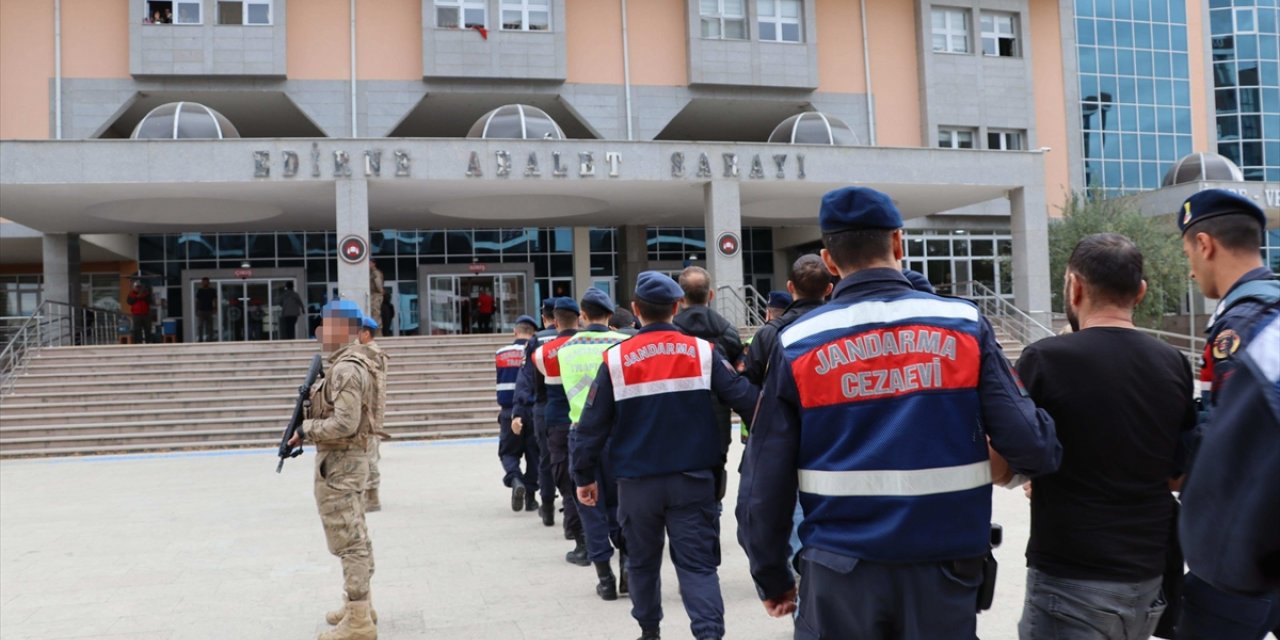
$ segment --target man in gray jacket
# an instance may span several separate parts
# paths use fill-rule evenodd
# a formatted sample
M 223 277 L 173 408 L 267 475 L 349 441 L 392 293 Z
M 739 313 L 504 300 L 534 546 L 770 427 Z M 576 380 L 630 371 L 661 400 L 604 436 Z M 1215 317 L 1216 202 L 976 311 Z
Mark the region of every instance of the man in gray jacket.
M 305 305 L 301 297 L 294 289 L 293 281 L 287 281 L 280 295 L 281 315 L 281 338 L 287 340 L 296 339 L 296 330 L 299 317 L 305 313 Z

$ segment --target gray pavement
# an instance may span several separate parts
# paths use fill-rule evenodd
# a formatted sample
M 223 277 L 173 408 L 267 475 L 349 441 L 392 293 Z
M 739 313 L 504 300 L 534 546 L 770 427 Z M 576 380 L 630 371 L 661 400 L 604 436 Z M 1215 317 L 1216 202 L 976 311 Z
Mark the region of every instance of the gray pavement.
M 283 475 L 274 474 L 274 451 L 261 450 L 10 461 L 0 463 L 0 640 L 87 638 L 143 640 L 313 638 L 324 629 L 323 612 L 340 604 L 341 575 L 338 561 L 328 554 L 312 498 L 312 455 L 288 461 Z M 533 514 L 510 512 L 493 439 L 384 444 L 382 512 L 369 515 L 377 565 L 373 588 L 381 639 L 634 639 L 638 634 L 626 600 L 606 604 L 594 596 L 594 570 L 566 565 L 562 555 L 571 547 L 557 528 L 544 528 Z M 995 610 L 979 616 L 979 636 L 985 640 L 1014 638 L 1022 604 L 1024 546 L 1030 517 L 1021 491 L 996 490 L 995 512 L 1006 531 Z M 732 508 L 723 519 L 723 563 L 720 571 L 729 639 L 783 640 L 790 637 L 790 622 L 768 618 L 757 600 L 735 532 Z M 674 573 L 668 561 L 664 570 L 664 637 L 688 637 L 688 621 L 679 602 Z M 736 476 L 728 491 L 736 496 Z

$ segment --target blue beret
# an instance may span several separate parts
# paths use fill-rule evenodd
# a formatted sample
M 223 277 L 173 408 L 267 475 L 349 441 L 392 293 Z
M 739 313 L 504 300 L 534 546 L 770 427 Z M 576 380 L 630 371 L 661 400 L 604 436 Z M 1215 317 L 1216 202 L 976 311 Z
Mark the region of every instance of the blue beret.
M 344 317 L 358 319 L 363 317 L 363 312 L 355 302 L 348 300 L 339 299 L 328 302 L 322 309 L 322 316 L 327 317 Z
M 577 314 L 580 310 L 576 301 L 569 297 L 560 297 L 555 299 L 554 308 L 555 311 L 571 311 Z
M 615 310 L 616 306 L 609 296 L 605 292 L 598 288 L 594 287 L 589 287 L 585 293 L 581 301 L 582 306 L 593 306 L 611 313 Z
M 926 277 L 922 273 L 909 269 L 904 269 L 903 274 L 915 290 L 930 293 L 935 293 L 935 289 Z
M 643 301 L 655 304 L 671 304 L 683 298 L 684 292 L 674 279 L 667 275 L 656 271 L 646 271 L 639 274 L 634 293 L 634 297 Z
M 527 324 L 532 326 L 536 328 L 538 326 L 538 322 L 532 317 L 528 315 L 519 315 L 515 320 L 515 325 L 523 324 Z
M 1185 234 L 1188 228 L 1203 220 L 1227 214 L 1245 214 L 1253 216 L 1264 230 L 1267 222 L 1263 210 L 1248 198 L 1235 192 L 1223 189 L 1207 189 L 1194 194 L 1184 201 L 1178 222 L 1180 230 Z
M 831 233 L 854 229 L 898 229 L 904 225 L 900 212 L 887 195 L 873 189 L 862 187 L 846 187 L 829 192 L 823 196 L 819 213 L 819 225 L 823 233 Z
M 786 309 L 793 301 L 792 297 L 789 293 L 782 291 L 773 291 L 768 294 L 768 301 L 767 306 L 773 308 Z
M 362 317 L 362 327 L 374 331 L 379 330 L 379 325 L 377 321 L 367 315 Z
M 551 316 L 553 313 L 555 308 L 556 298 L 549 298 L 542 301 L 541 310 L 544 316 Z

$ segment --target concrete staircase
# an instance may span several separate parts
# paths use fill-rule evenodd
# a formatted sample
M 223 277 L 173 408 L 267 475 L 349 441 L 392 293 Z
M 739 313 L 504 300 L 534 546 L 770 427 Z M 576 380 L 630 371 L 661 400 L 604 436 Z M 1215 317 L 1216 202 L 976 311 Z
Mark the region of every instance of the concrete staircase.
M 184 344 L 48 348 L 31 361 L 11 392 L 0 399 L 0 458 L 45 455 L 140 452 L 173 449 L 275 446 L 291 413 L 298 388 L 318 344 L 312 341 L 219 344 Z M 503 336 L 381 338 L 391 357 L 385 429 L 397 439 L 417 439 L 469 435 L 491 435 L 497 432 L 493 351 L 511 339 Z

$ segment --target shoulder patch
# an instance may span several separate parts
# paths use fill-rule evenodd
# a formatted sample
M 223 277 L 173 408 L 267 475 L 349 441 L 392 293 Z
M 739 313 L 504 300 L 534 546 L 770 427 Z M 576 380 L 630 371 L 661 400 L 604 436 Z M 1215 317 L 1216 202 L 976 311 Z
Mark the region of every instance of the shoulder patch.
M 1241 344 L 1241 339 L 1238 333 L 1232 329 L 1225 329 L 1216 336 L 1212 345 L 1211 354 L 1214 360 L 1219 361 L 1224 360 L 1232 356 L 1239 348 Z

